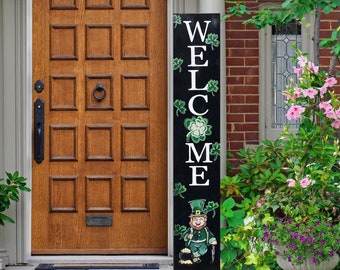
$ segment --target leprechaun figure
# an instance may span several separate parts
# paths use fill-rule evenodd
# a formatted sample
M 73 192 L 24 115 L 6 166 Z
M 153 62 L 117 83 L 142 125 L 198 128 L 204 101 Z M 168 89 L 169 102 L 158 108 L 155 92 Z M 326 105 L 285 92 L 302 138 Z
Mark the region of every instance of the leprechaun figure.
M 195 200 L 189 201 L 190 207 L 191 205 L 192 212 L 189 217 L 190 218 L 189 227 L 184 234 L 184 239 L 186 247 L 189 248 L 192 254 L 192 263 L 201 263 L 201 257 L 208 252 L 208 246 L 213 245 L 213 251 L 216 244 L 217 246 L 217 240 L 213 234 L 206 225 L 207 225 L 207 214 L 204 207 L 205 203 L 204 199 Z

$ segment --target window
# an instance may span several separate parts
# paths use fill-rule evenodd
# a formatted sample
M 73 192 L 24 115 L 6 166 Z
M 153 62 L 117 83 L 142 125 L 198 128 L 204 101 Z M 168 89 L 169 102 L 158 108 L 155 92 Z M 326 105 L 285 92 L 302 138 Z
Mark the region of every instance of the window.
M 298 48 L 307 53 L 312 57 L 312 36 L 309 34 L 312 33 L 312 27 L 306 28 L 307 21 L 312 25 L 309 17 L 301 24 L 295 20 L 281 26 L 275 25 L 260 31 L 260 83 L 259 87 L 260 99 L 260 140 L 266 139 L 273 140 L 279 137 L 285 124 L 290 124 L 292 129 L 297 128 L 299 123 L 296 121 L 288 121 L 285 116 L 288 107 L 285 103 L 285 99 L 282 93 L 285 89 L 291 78 L 294 78 L 292 59 L 296 56 L 292 45 L 296 44 Z
M 282 129 L 286 124 L 290 124 L 292 128 L 296 128 L 298 124 L 296 121 L 288 121 L 285 116 L 288 109 L 285 103 L 285 99 L 282 94 L 286 87 L 290 82 L 291 77 L 296 80 L 296 76 L 293 72 L 293 65 L 292 61 L 296 54 L 292 46 L 295 44 L 301 51 L 301 24 L 295 20 L 294 20 L 289 23 L 279 26 L 276 25 L 272 26 L 271 40 L 272 48 L 272 61 L 271 76 L 272 80 L 271 107 L 271 123 L 269 123 L 273 129 Z

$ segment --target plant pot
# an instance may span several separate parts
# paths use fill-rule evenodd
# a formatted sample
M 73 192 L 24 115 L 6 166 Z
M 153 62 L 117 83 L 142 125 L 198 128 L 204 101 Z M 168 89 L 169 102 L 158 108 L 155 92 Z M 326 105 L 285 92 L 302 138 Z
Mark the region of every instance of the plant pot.
M 307 257 L 303 264 L 299 265 L 294 264 L 286 259 L 279 255 L 276 256 L 276 259 L 279 266 L 284 270 L 331 270 L 335 268 L 338 264 L 339 262 L 339 258 L 338 254 L 336 254 L 332 257 L 331 257 L 327 260 L 323 261 L 319 264 L 318 265 L 313 263 L 312 261 L 312 257 Z

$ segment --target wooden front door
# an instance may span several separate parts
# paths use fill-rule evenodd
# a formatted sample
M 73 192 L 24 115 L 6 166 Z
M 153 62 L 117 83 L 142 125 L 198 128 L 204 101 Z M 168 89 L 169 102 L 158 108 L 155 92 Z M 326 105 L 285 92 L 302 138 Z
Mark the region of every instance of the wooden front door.
M 32 196 L 32 254 L 166 254 L 167 248 L 167 83 L 166 0 L 33 0 L 33 83 L 39 82 L 33 86 L 33 103 L 39 113 L 44 107 L 44 123 L 32 120 L 34 133 Z M 38 146 L 43 139 L 43 146 Z M 37 104 L 37 100 L 44 103 Z

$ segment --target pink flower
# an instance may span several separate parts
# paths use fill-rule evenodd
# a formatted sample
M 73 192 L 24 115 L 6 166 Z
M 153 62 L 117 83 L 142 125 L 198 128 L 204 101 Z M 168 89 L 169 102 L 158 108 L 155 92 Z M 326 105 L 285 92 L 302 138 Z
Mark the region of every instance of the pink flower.
M 261 197 L 260 199 L 256 204 L 257 207 L 261 207 L 262 205 L 262 203 L 261 202 L 265 200 L 265 197 Z
M 294 87 L 294 95 L 293 96 L 295 100 L 297 98 L 300 97 L 303 92 L 303 89 L 298 87 Z
M 292 106 L 291 106 L 288 110 L 286 114 L 287 119 L 290 120 L 295 119 L 299 119 L 301 116 L 301 112 L 302 114 L 305 110 L 306 109 L 298 105 L 294 105 Z
M 319 66 L 315 66 L 314 63 L 310 62 L 308 62 L 308 70 L 316 74 L 318 74 L 319 68 Z
M 333 128 L 338 129 L 340 128 L 340 120 L 338 119 L 336 119 L 331 125 Z
M 322 87 L 318 88 L 320 92 L 320 96 L 322 99 L 323 95 L 327 92 L 327 86 L 325 83 Z
M 337 83 L 337 81 L 334 77 L 330 77 L 325 80 L 325 84 L 327 87 L 331 87 Z
M 309 88 L 305 90 L 304 89 L 303 94 L 305 97 L 314 98 L 314 96 L 318 93 L 317 90 L 316 90 L 312 88 Z
M 298 59 L 298 63 L 301 68 L 302 68 L 306 65 L 308 61 L 306 57 L 302 56 L 300 56 L 296 59 Z
M 331 101 L 330 100 L 326 102 L 320 102 L 319 107 L 320 109 L 324 109 L 325 112 L 332 110 L 333 110 L 332 105 L 330 103 Z
M 311 182 L 307 177 L 303 179 L 300 181 L 300 184 L 303 189 L 304 188 L 305 188 L 311 184 Z
M 287 179 L 288 185 L 288 187 L 295 187 L 296 185 L 296 184 L 295 180 L 291 179 Z
M 331 119 L 337 119 L 335 111 L 332 109 L 334 108 L 331 109 L 327 111 L 326 110 L 324 114 L 327 115 L 325 116 Z
M 298 76 L 299 78 L 302 73 L 302 68 L 298 68 L 295 66 L 293 66 L 293 71 L 297 76 L 297 78 Z

